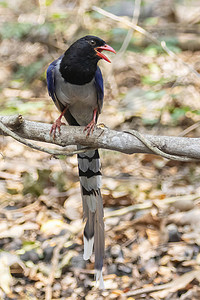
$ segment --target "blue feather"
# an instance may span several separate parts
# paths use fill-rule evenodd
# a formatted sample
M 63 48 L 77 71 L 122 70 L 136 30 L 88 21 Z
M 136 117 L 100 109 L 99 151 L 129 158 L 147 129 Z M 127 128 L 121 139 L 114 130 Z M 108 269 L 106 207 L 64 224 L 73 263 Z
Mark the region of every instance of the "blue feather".
M 97 92 L 97 98 L 100 108 L 101 109 L 103 105 L 104 91 L 103 79 L 101 71 L 99 67 L 98 66 L 95 74 L 95 84 Z
M 56 60 L 52 62 L 49 66 L 47 70 L 46 77 L 47 81 L 47 85 L 49 94 L 53 100 L 55 102 L 56 102 L 55 85 L 55 68 L 57 64 L 57 62 L 64 56 L 59 57 L 57 60 Z

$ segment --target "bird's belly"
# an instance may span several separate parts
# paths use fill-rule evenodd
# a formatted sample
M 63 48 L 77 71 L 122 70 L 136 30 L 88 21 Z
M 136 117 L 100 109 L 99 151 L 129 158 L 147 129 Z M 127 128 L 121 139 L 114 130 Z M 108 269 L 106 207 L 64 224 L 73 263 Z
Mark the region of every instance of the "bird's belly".
M 75 85 L 68 83 L 61 84 L 57 89 L 56 94 L 60 102 L 65 106 L 69 105 L 69 110 L 72 115 L 80 125 L 86 125 L 92 120 L 93 116 L 93 112 L 96 107 L 97 109 L 97 96 L 95 86 L 93 81 L 92 81 L 87 84 L 83 85 Z
M 72 115 L 78 123 L 80 125 L 85 126 L 90 123 L 93 118 L 93 114 L 95 107 L 84 105 L 81 104 L 77 102 L 77 103 L 69 107 L 69 110 Z

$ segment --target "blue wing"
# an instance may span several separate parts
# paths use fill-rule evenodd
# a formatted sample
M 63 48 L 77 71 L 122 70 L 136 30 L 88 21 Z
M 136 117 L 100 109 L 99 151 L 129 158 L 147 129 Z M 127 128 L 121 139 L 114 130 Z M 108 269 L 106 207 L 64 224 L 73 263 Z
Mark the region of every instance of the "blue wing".
M 57 102 L 55 91 L 55 68 L 57 63 L 62 57 L 62 56 L 60 57 L 56 60 L 52 62 L 49 66 L 47 70 L 46 77 L 47 81 L 47 85 L 49 94 L 55 103 Z
M 103 105 L 104 91 L 103 79 L 101 71 L 99 67 L 98 66 L 95 74 L 95 86 L 97 91 L 97 95 L 98 105 L 101 113 L 101 109 Z

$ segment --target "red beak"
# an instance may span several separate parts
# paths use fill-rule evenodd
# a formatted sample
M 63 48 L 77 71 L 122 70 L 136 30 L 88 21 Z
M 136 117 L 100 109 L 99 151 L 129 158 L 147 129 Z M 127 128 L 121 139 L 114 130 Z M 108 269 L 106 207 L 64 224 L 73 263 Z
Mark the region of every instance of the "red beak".
M 98 56 L 103 59 L 110 63 L 112 62 L 102 53 L 101 53 L 103 50 L 112 52 L 116 54 L 116 51 L 110 46 L 106 44 L 104 46 L 96 47 L 95 50 L 96 51 Z

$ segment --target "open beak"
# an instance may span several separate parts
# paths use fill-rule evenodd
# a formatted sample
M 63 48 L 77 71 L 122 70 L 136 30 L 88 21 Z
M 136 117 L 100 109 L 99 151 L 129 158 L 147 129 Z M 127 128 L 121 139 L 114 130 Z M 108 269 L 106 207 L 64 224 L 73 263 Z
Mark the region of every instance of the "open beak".
M 116 51 L 110 46 L 106 44 L 104 46 L 96 47 L 95 50 L 98 56 L 103 59 L 110 63 L 112 62 L 102 53 L 103 50 L 112 52 L 116 54 Z

